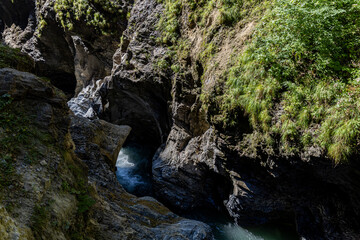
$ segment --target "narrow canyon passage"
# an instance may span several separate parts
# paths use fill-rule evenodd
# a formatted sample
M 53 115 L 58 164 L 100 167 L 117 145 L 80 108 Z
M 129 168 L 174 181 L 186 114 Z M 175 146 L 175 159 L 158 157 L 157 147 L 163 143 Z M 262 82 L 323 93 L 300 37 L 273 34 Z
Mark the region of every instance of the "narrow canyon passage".
M 204 222 L 211 226 L 214 236 L 216 240 L 294 240 L 299 238 L 293 226 L 287 226 L 279 224 L 270 224 L 256 227 L 244 228 L 233 223 L 230 217 L 227 216 L 226 213 L 217 211 L 215 209 L 195 210 L 187 213 L 175 212 L 179 215 L 188 218 Z M 153 196 L 151 178 L 151 167 L 152 153 L 151 148 L 145 145 L 132 142 L 124 144 L 118 155 L 116 166 L 116 171 L 117 179 L 126 191 L 139 197 L 148 196 Z
M 360 9 L 359 0 L 318 1 L 304 0 L 235 1 L 149 0 L 0 0 L 0 240 L 26 239 L 31 240 L 117 240 L 121 239 L 160 240 L 289 240 L 296 239 L 317 240 L 360 239 Z

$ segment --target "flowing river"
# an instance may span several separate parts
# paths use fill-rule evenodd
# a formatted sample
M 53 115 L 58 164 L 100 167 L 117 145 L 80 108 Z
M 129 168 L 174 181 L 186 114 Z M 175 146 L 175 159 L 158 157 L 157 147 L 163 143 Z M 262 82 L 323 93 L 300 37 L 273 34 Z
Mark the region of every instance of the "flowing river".
M 185 215 L 184 217 L 202 221 L 208 224 L 212 227 L 214 235 L 216 240 L 286 240 L 299 239 L 295 230 L 290 227 L 286 227 L 277 225 L 269 225 L 245 229 L 232 223 L 230 219 L 218 213 L 211 215 L 206 211 L 202 212 L 201 211 L 190 215 Z M 152 157 L 150 149 L 148 149 L 136 144 L 129 144 L 122 148 L 118 156 L 116 167 L 117 167 L 116 175 L 119 181 L 125 189 L 128 192 L 138 196 L 146 196 L 152 194 L 151 183 L 151 169 L 150 162 Z

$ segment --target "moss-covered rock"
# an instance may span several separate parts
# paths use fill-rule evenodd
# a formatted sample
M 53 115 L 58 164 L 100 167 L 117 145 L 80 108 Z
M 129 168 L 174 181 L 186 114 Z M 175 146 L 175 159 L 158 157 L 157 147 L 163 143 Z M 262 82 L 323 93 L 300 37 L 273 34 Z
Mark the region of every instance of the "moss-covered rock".
M 13 68 L 19 70 L 19 71 L 32 72 L 34 71 L 34 61 L 27 55 L 23 53 L 21 53 L 19 49 L 13 49 L 0 43 L 0 68 L 4 68 L 8 67 L 9 68 Z

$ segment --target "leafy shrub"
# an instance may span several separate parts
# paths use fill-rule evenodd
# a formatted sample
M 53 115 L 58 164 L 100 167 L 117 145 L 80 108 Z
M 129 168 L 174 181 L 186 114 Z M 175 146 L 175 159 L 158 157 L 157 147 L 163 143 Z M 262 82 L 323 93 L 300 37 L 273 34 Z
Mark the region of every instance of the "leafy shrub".
M 253 37 L 253 41 L 239 58 L 237 64 L 228 72 L 228 88 L 223 107 L 225 115 L 233 109 L 239 107 L 245 110 L 249 117 L 251 125 L 254 129 L 273 136 L 280 135 L 282 150 L 289 153 L 298 152 L 301 148 L 311 144 L 316 144 L 327 150 L 329 156 L 337 162 L 345 160 L 355 152 L 360 137 L 359 87 L 360 81 L 358 64 L 360 60 L 360 3 L 356 0 L 341 0 L 337 1 L 323 0 L 276 0 L 261 21 Z M 282 113 L 279 119 L 274 118 L 273 113 L 276 107 Z M 313 137 L 309 138 L 310 131 Z

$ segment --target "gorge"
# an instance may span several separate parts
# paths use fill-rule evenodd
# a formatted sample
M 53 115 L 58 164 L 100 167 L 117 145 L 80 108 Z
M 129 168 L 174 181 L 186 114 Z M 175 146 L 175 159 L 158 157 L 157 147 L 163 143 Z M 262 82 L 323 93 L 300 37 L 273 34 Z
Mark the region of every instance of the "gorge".
M 223 239 L 360 239 L 360 166 L 357 159 L 360 139 L 359 89 L 360 71 L 360 6 L 356 0 L 326 1 L 296 1 L 284 0 L 262 1 L 245 1 L 140 0 L 136 1 L 104 0 L 0 0 L 0 30 L 2 35 L 0 61 L 0 239 Z

